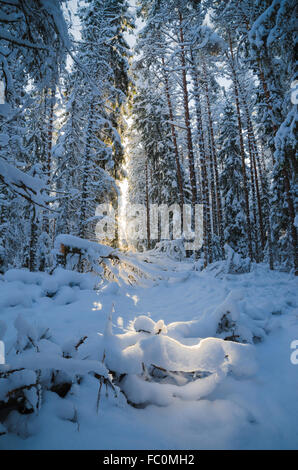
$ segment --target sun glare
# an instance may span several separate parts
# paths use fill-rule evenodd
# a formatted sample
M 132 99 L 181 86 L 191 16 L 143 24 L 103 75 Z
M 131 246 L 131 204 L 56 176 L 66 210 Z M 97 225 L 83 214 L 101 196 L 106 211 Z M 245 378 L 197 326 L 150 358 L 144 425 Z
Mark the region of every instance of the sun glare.
M 119 205 L 120 203 L 119 212 L 119 240 L 120 248 L 124 249 L 127 245 L 127 235 L 126 231 L 127 227 L 126 222 L 126 210 L 128 202 L 128 179 L 123 179 L 123 180 L 119 182 L 120 192 L 120 196 Z

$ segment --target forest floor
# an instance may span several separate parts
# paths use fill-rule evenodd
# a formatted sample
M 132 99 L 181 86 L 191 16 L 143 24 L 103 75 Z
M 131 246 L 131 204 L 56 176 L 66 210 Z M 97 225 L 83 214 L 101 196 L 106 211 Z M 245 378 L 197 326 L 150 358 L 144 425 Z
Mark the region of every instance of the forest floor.
M 146 259 L 146 255 L 127 255 L 151 274 L 136 285 L 118 284 L 108 281 L 96 290 L 92 289 L 85 274 L 86 283 L 79 286 L 63 285 L 61 273 L 56 279 L 56 285 L 44 274 L 34 274 L 18 270 L 11 270 L 0 278 L 0 321 L 4 321 L 8 327 L 4 338 L 7 362 L 12 361 L 12 349 L 16 339 L 15 320 L 21 314 L 33 325 L 45 325 L 50 329 L 52 340 L 56 345 L 65 344 L 75 338 L 88 338 L 80 348 L 81 359 L 91 346 L 97 348 L 98 357 L 102 357 L 101 341 L 106 328 L 108 317 L 113 310 L 113 336 L 131 334 L 134 319 L 142 314 L 156 322 L 162 319 L 167 327 L 160 335 L 175 340 L 180 349 L 187 345 L 189 352 L 205 338 L 224 338 L 225 333 L 218 330 L 218 321 L 224 312 L 232 312 L 239 336 L 249 337 L 251 343 L 232 365 L 231 370 L 198 397 L 192 392 L 177 397 L 165 382 L 157 384 L 165 398 L 161 401 L 153 397 L 143 409 L 129 406 L 121 393 L 116 399 L 112 392 L 102 392 L 97 413 L 98 381 L 88 376 L 64 398 L 49 390 L 44 393 L 39 415 L 26 416 L 27 438 L 10 433 L 0 437 L 0 448 L 5 449 L 275 449 L 298 448 L 298 366 L 291 362 L 291 343 L 298 338 L 297 280 L 289 274 L 269 271 L 264 265 L 254 266 L 252 272 L 238 275 L 224 274 L 211 270 L 203 272 L 197 271 L 193 262 L 178 262 L 160 257 Z M 161 345 L 161 353 L 167 354 L 165 343 Z M 74 408 L 76 412 L 75 420 L 71 418 Z M 44 295 L 52 290 L 56 295 Z

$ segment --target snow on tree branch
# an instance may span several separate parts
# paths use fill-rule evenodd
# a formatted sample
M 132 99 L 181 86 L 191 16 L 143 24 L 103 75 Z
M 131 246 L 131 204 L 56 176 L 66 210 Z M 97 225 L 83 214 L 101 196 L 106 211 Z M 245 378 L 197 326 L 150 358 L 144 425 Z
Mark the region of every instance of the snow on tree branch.
M 49 209 L 46 204 L 49 200 L 47 196 L 42 194 L 42 192 L 48 189 L 42 180 L 36 177 L 32 177 L 20 170 L 7 163 L 3 158 L 0 158 L 0 181 L 4 184 L 13 192 L 19 195 L 24 198 L 31 203 L 35 204 L 41 207 Z

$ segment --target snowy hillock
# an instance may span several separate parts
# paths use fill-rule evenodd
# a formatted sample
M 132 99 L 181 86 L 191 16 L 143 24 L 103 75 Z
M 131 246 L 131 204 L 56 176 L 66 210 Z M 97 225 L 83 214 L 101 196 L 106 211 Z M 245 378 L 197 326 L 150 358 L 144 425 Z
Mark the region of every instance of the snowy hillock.
M 0 340 L 4 341 L 6 364 L 0 364 L 0 446 L 54 448 L 64 447 L 93 448 L 111 446 L 116 432 L 119 445 L 129 449 L 144 430 L 149 436 L 149 443 L 140 436 L 140 446 L 158 446 L 158 440 L 164 433 L 164 423 L 169 423 L 167 449 L 173 446 L 212 447 L 211 431 L 217 445 L 231 446 L 236 431 L 240 435 L 239 448 L 263 440 L 264 433 L 276 440 L 274 415 L 286 415 L 285 437 L 294 443 L 295 411 L 287 413 L 287 406 L 295 410 L 295 366 L 290 363 L 290 344 L 297 336 L 297 284 L 294 277 L 284 273 L 272 272 L 261 265 L 247 273 L 216 276 L 209 270 L 197 271 L 192 261 L 178 262 L 147 254 L 143 255 L 121 255 L 123 263 L 135 270 L 135 282 L 112 282 L 90 273 L 82 274 L 57 267 L 52 274 L 13 269 L 0 276 Z M 146 274 L 148 283 L 144 283 L 136 274 L 137 270 Z M 179 421 L 179 439 L 175 437 L 175 421 Z M 49 432 L 51 436 L 47 445 L 44 440 Z M 270 408 L 270 420 L 266 414 Z
M 0 365 L 0 420 L 4 425 L 6 432 L 13 432 L 23 437 L 27 437 L 36 431 L 35 420 L 25 419 L 31 415 L 38 416 L 43 405 L 45 394 L 50 391 L 63 399 L 75 390 L 75 386 L 81 383 L 85 376 L 91 376 L 98 384 L 100 390 L 103 384 L 112 389 L 115 394 L 116 390 L 112 383 L 106 367 L 101 361 L 80 357 L 78 353 L 79 348 L 88 337 L 73 338 L 73 344 L 58 345 L 48 328 L 34 325 L 28 322 L 24 315 L 19 314 L 14 323 L 16 334 L 16 340 L 11 344 L 10 364 Z M 76 410 L 73 406 L 72 416 L 76 416 Z M 71 407 L 70 402 L 67 407 Z
M 207 272 L 212 274 L 217 277 L 222 277 L 228 274 L 241 274 L 249 272 L 252 268 L 252 264 L 249 258 L 243 258 L 240 254 L 235 252 L 227 243 L 224 248 L 225 248 L 225 260 L 216 261 L 208 265 L 205 269 Z M 200 265 L 200 260 L 197 264 Z
M 182 239 L 177 239 L 175 240 L 164 240 L 157 243 L 156 244 L 153 250 L 150 251 L 155 255 L 155 256 L 159 254 L 165 256 L 166 256 L 171 259 L 178 261 L 185 259 L 186 255 L 186 253 L 184 245 L 184 240 Z
M 0 279 L 1 283 L 0 309 L 16 306 L 21 306 L 27 308 L 31 307 L 34 303 L 38 302 L 40 298 L 45 297 L 51 298 L 56 302 L 64 305 L 75 301 L 80 290 L 93 289 L 98 282 L 97 278 L 88 273 L 82 274 L 73 271 L 65 270 L 61 268 L 57 268 L 52 274 L 38 272 L 34 273 L 24 269 L 19 270 L 15 269 L 8 270 Z
M 239 344 L 216 338 L 206 338 L 191 346 L 185 345 L 167 334 L 167 329 L 162 319 L 155 323 L 148 317 L 142 316 L 135 319 L 132 325 L 134 329 L 125 334 L 113 336 L 111 329 L 107 330 L 104 339 L 105 362 L 108 369 L 112 370 L 115 382 L 126 396 L 130 404 L 137 406 L 145 406 L 149 404 L 164 405 L 169 405 L 177 398 L 184 400 L 196 400 L 209 395 L 228 374 L 245 377 L 253 375 L 256 370 L 253 348 L 249 345 Z
M 54 252 L 56 256 L 57 262 L 62 264 L 64 268 L 85 272 L 92 271 L 98 274 L 103 274 L 104 270 L 101 264 L 104 259 L 111 257 L 115 250 L 108 246 L 95 242 L 94 242 L 71 235 L 65 234 L 61 234 L 56 237 L 54 247 Z

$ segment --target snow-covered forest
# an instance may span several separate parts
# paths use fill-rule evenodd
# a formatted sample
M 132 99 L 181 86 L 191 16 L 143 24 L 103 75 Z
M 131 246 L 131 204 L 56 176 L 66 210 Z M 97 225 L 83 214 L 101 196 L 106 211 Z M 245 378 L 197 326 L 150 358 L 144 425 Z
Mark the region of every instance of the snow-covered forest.
M 298 449 L 298 389 L 297 220 L 297 159 L 296 148 L 298 79 L 295 61 L 297 2 L 291 0 L 0 0 L 0 449 Z

